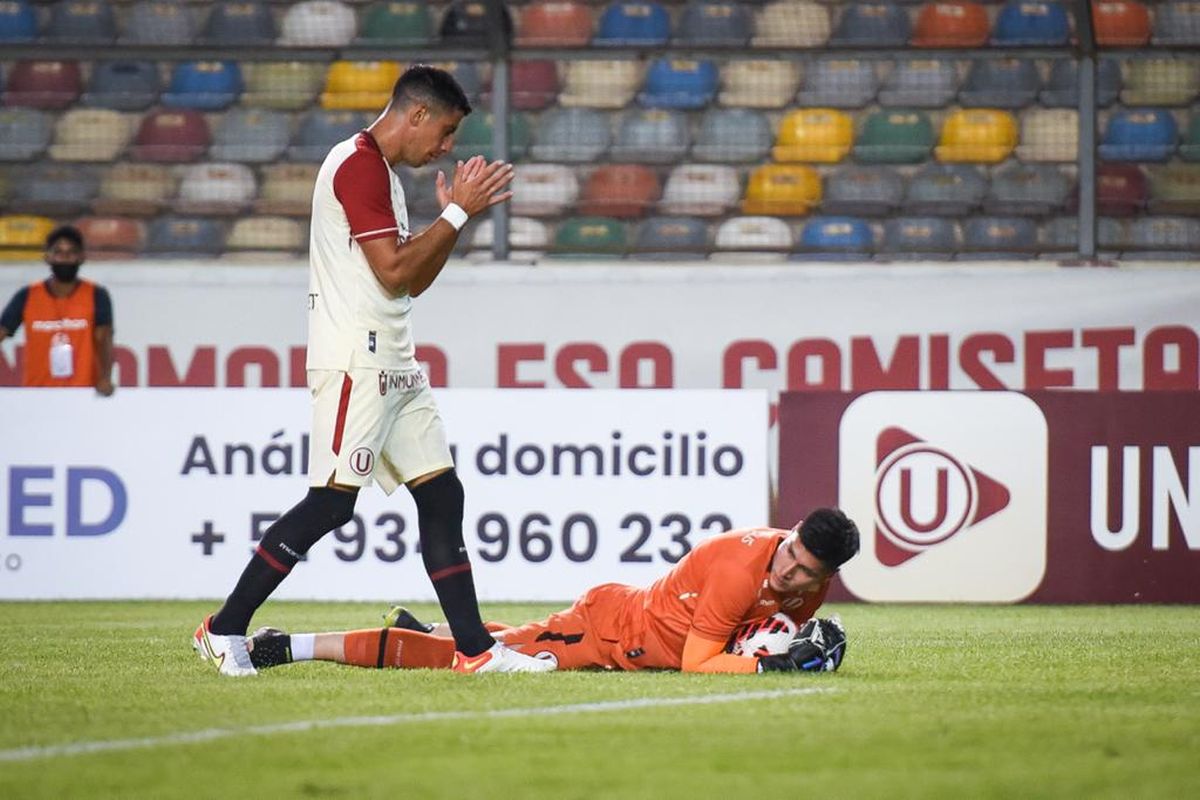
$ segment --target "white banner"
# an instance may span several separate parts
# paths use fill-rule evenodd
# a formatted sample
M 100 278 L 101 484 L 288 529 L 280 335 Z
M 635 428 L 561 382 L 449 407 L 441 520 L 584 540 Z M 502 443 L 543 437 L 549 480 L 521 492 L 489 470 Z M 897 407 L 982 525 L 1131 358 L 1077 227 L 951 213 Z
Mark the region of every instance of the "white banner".
M 1200 271 L 1194 267 L 1076 268 L 1027 263 L 1002 265 L 800 265 L 727 267 L 673 265 L 451 266 L 413 306 L 416 339 L 434 385 L 461 388 L 528 387 L 564 388 L 681 387 L 864 391 L 919 389 L 1197 390 L 1200 386 Z M 120 383 L 126 386 L 303 386 L 307 274 L 304 265 L 138 264 L 88 264 L 84 274 L 108 286 L 114 300 Z M 44 264 L 0 269 L 0 297 L 47 273 Z M 14 345 L 0 346 L 0 384 L 16 384 Z
M 85 390 L 0 390 L 0 522 L 0 598 L 186 598 L 223 596 L 233 586 L 263 530 L 303 496 L 309 405 L 306 391 L 149 389 L 124 390 L 105 400 Z M 604 581 L 649 584 L 702 539 L 730 528 L 768 522 L 767 397 L 763 391 L 527 392 L 448 390 L 436 392 L 466 491 L 465 538 L 482 600 L 567 600 Z M 416 510 L 404 489 L 389 497 L 373 486 L 360 494 L 354 522 L 318 543 L 277 593 L 282 598 L 358 600 L 434 599 L 418 553 Z

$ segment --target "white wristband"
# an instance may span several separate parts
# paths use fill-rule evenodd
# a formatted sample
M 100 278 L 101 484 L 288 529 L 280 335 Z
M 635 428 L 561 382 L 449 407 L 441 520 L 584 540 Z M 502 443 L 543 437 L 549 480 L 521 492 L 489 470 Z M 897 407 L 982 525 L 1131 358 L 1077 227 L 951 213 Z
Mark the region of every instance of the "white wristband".
M 468 219 L 468 214 L 458 205 L 454 203 L 449 203 L 443 210 L 440 217 L 446 221 L 454 227 L 456 231 L 461 231 Z

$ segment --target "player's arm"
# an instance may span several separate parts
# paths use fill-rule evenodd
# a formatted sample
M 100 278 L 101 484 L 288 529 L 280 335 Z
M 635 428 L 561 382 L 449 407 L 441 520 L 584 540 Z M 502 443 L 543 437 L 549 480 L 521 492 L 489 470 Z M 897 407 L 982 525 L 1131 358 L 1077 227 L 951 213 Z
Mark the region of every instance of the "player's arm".
M 0 314 L 0 342 L 16 333 L 22 321 L 25 307 L 29 292 L 28 287 L 22 287 L 11 299 Z
M 96 364 L 96 392 L 103 396 L 111 396 L 114 390 L 112 379 L 113 355 L 113 317 L 111 299 L 107 291 L 102 287 L 96 287 L 96 305 L 93 335 Z
M 758 671 L 758 659 L 724 652 L 726 641 L 716 641 L 705 637 L 692 629 L 686 638 L 683 652 L 681 668 L 682 672 L 719 673 L 754 673 Z
M 758 671 L 757 658 L 725 653 L 725 645 L 750 608 L 757 602 L 759 582 L 736 563 L 718 563 L 711 568 L 699 593 L 691 627 L 686 636 L 681 662 L 681 671 L 688 672 L 752 673 Z

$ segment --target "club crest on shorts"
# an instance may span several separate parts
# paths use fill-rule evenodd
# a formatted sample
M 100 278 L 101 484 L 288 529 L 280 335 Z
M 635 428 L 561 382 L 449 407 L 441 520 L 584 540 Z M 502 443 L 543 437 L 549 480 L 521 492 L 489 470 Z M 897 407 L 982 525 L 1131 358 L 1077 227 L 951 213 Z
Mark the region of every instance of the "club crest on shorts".
M 361 476 L 369 475 L 372 472 L 374 463 L 374 453 L 368 447 L 359 447 L 350 454 L 349 460 L 349 464 L 352 470 L 357 474 Z

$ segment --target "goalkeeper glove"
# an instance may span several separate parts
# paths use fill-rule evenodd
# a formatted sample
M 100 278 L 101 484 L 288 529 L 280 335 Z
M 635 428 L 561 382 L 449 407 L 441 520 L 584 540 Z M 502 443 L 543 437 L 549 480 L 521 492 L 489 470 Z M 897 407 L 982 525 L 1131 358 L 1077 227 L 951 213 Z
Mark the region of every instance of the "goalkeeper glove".
M 811 672 L 836 671 L 840 666 L 845 654 L 846 640 L 845 630 L 838 617 L 828 619 L 812 619 L 805 623 L 790 644 L 787 653 L 758 657 L 758 672 L 787 671 L 802 671 Z

